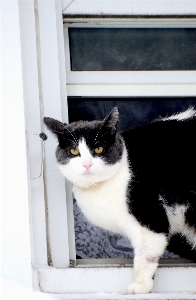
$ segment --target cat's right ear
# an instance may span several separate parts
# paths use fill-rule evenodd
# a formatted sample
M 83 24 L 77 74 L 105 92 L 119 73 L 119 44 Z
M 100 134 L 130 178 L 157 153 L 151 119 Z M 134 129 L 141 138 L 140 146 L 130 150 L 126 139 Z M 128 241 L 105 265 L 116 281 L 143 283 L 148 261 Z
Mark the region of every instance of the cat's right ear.
M 43 119 L 45 124 L 49 130 L 53 133 L 57 135 L 60 134 L 62 134 L 64 131 L 66 124 L 64 124 L 59 121 L 52 118 L 47 117 L 43 117 L 45 118 Z
M 117 126 L 119 119 L 119 112 L 117 107 L 114 107 L 113 109 L 108 116 L 104 119 L 104 123 L 103 127 L 106 128 L 108 128 L 111 134 L 115 134 L 116 130 L 117 130 Z

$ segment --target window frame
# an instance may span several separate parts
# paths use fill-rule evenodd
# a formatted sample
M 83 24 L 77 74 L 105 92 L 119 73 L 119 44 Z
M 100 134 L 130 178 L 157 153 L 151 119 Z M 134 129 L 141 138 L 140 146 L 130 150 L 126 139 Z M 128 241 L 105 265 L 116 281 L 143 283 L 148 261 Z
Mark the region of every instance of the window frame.
M 64 46 L 62 36 L 62 9 L 60 0 L 42 1 L 39 0 L 34 2 L 30 1 L 19 1 L 21 41 L 24 95 L 26 127 L 27 149 L 27 157 L 29 164 L 29 190 L 30 212 L 31 238 L 33 277 L 35 288 L 39 290 L 38 273 L 39 267 L 45 267 L 52 266 L 56 268 L 62 267 L 67 268 L 70 264 L 70 260 L 75 257 L 73 245 L 73 238 L 70 234 L 73 222 L 71 218 L 72 214 L 68 213 L 72 208 L 72 203 L 69 199 L 69 189 L 65 189 L 65 181 L 58 170 L 55 158 L 56 140 L 47 131 L 48 139 L 44 143 L 39 137 L 39 132 L 46 132 L 43 122 L 43 116 L 50 116 L 60 120 L 68 121 L 66 98 L 66 90 L 64 66 Z M 52 30 L 48 36 L 48 24 Z M 48 22 L 48 15 L 51 16 Z
M 116 18 L 116 20 L 112 19 L 99 19 L 97 20 L 92 18 L 83 20 L 76 19 L 64 18 L 64 31 L 65 47 L 66 67 L 67 89 L 68 96 L 92 96 L 92 92 L 94 96 L 176 96 L 194 96 L 196 93 L 196 71 L 72 71 L 70 63 L 70 53 L 68 32 L 68 28 L 105 28 L 150 28 L 181 28 L 185 27 L 192 28 L 196 27 L 195 20 L 185 19 L 181 20 L 177 19 L 167 19 L 163 18 L 155 19 L 131 18 L 123 20 Z
M 70 267 L 70 261 L 75 260 L 71 188 L 65 185 L 64 178 L 58 174 L 54 154 L 56 146 L 56 141 L 43 125 L 43 117 L 48 116 L 68 122 L 67 97 L 70 86 L 66 87 L 66 79 L 62 19 L 62 10 L 65 4 L 71 8 L 77 1 L 69 1 L 53 0 L 47 1 L 37 0 L 35 1 L 18 1 L 20 16 L 21 44 L 22 48 L 21 59 L 23 71 L 23 81 L 26 125 L 27 155 L 29 170 L 29 205 L 31 233 L 32 266 L 34 290 L 58 294 L 75 293 L 97 293 L 101 291 L 110 294 L 104 295 L 108 299 L 113 298 L 113 292 L 120 293 L 124 292 L 127 284 L 134 278 L 132 265 L 123 266 L 119 264 L 102 266 L 94 264 L 92 266 L 86 265 Z M 158 269 L 155 278 L 155 291 L 164 293 L 171 292 L 186 292 L 190 300 L 190 292 L 195 290 L 196 265 L 191 265 L 187 267 L 166 267 Z M 38 136 L 41 131 L 45 131 L 49 137 L 44 143 Z M 61 297 L 74 299 L 74 295 L 64 295 Z M 151 299 L 158 297 L 153 294 L 146 297 Z M 89 86 L 85 85 L 85 94 Z M 168 300 L 168 293 L 164 296 Z M 77 294 L 76 299 L 81 298 Z M 50 27 L 50 34 L 47 33 Z M 79 1 L 81 6 L 83 1 Z M 133 296 L 125 296 L 128 298 Z M 82 294 L 81 299 L 84 299 Z
M 63 15 L 68 17 L 75 18 L 79 17 L 83 19 L 85 15 L 87 18 L 92 17 L 110 17 L 110 18 L 115 16 L 122 17 L 132 16 L 136 18 L 139 16 L 142 16 L 146 18 L 153 17 L 161 16 L 166 17 L 178 17 L 178 18 L 182 17 L 187 16 L 191 17 L 195 15 L 196 11 L 196 6 L 194 0 L 188 0 L 185 2 L 182 0 L 132 0 L 130 3 L 130 0 L 121 0 L 120 2 L 117 0 L 67 0 L 62 0 Z
M 129 18 L 129 20 L 116 18 L 115 20 L 110 18 L 98 19 L 92 18 L 88 19 L 68 18 L 64 17 L 64 34 L 65 50 L 67 89 L 67 96 L 74 97 L 97 97 L 125 97 L 170 97 L 174 96 L 189 97 L 196 95 L 196 71 L 71 71 L 71 63 L 68 30 L 70 28 L 153 28 L 195 28 L 196 24 L 192 19 L 185 19 L 181 20 L 175 19 L 155 18 L 147 20 L 143 18 L 137 18 L 137 21 L 133 18 Z M 174 259 L 170 266 L 179 266 L 180 262 Z M 188 267 L 190 261 L 183 262 L 181 261 L 182 264 Z M 91 265 L 91 259 L 85 260 L 87 265 Z M 160 266 L 165 265 L 164 260 L 160 260 Z M 82 264 L 82 260 L 77 260 L 78 265 Z M 116 263 L 120 262 L 116 259 Z

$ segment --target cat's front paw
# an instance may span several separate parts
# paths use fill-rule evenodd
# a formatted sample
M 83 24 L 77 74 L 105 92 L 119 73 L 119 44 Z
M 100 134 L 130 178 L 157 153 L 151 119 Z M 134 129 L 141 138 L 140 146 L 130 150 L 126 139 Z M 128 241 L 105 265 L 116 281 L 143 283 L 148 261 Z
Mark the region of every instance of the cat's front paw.
M 126 290 L 126 293 L 129 294 L 143 294 L 152 292 L 153 288 L 153 281 L 152 279 L 147 282 L 143 283 L 134 282 L 129 285 Z

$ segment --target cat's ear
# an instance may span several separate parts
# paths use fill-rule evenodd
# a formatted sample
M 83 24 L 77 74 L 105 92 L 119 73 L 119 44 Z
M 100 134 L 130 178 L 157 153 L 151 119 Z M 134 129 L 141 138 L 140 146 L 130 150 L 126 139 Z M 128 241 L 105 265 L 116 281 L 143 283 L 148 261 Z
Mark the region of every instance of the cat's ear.
M 117 129 L 117 125 L 119 120 L 119 112 L 117 107 L 114 107 L 114 108 L 107 117 L 103 120 L 104 124 L 103 123 L 104 128 L 108 128 L 109 129 L 111 134 L 115 134 Z
M 45 124 L 49 130 L 53 133 L 57 135 L 60 134 L 62 134 L 64 132 L 65 126 L 67 124 L 64 124 L 59 121 L 48 117 L 44 117 L 44 119 L 43 119 Z

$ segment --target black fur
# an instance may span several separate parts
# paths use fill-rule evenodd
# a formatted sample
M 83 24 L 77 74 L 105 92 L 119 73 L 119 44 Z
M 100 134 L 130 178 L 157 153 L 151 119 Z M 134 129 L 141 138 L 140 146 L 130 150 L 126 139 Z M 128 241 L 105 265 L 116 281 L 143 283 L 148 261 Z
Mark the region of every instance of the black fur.
M 163 233 L 169 236 L 169 232 L 170 226 L 165 209 L 165 205 L 172 207 L 176 205 L 185 205 L 187 209 L 185 216 L 186 223 L 196 232 L 196 145 L 195 141 L 196 133 L 196 116 L 182 121 L 172 120 L 158 120 L 144 126 L 124 132 L 120 135 L 117 131 L 118 115 L 118 110 L 114 109 L 103 121 L 94 121 L 90 122 L 84 121 L 75 122 L 68 125 L 49 118 L 44 118 L 45 123 L 51 131 L 57 135 L 59 142 L 56 153 L 57 160 L 59 164 L 66 164 L 70 157 L 70 147 L 77 147 L 78 140 L 81 136 L 85 136 L 86 142 L 90 149 L 101 146 L 104 146 L 104 151 L 101 155 L 104 161 L 108 164 L 114 164 L 121 158 L 123 149 L 123 140 L 127 148 L 131 172 L 133 175 L 130 183 L 127 189 L 127 203 L 130 213 L 132 213 L 142 225 L 157 233 Z M 193 245 L 188 244 L 185 238 L 178 234 L 171 238 L 169 246 L 170 250 L 183 256 L 189 258 L 196 260 L 196 248 L 192 251 Z M 176 243 L 180 238 L 182 247 L 175 247 Z M 92 156 L 96 154 L 92 150 Z
M 97 156 L 93 149 L 100 146 L 104 147 L 104 152 L 100 155 L 104 161 L 108 164 L 115 164 L 121 158 L 123 149 L 123 142 L 118 132 L 117 134 L 118 114 L 118 109 L 114 108 L 110 114 L 102 121 L 90 121 L 92 122 L 84 121 L 73 122 L 70 124 L 64 124 L 51 118 L 44 118 L 44 122 L 47 126 L 58 138 L 59 144 L 56 151 L 56 156 L 58 164 L 66 164 L 69 160 L 72 157 L 70 153 L 70 149 L 78 146 L 79 138 L 84 137 L 91 152 L 92 156 Z
M 186 220 L 191 226 L 196 226 L 196 182 L 194 174 L 196 167 L 196 144 L 194 138 L 196 130 L 196 117 L 185 121 L 170 120 L 164 121 L 158 121 L 136 129 L 128 131 L 122 134 L 124 140 L 129 153 L 130 165 L 132 171 L 134 175 L 134 179 L 128 192 L 129 196 L 128 206 L 130 210 L 142 224 L 157 232 L 162 232 L 167 234 L 169 231 L 169 226 L 162 201 L 159 201 L 159 194 L 163 197 L 168 206 L 172 206 L 176 204 L 186 205 L 190 205 L 191 212 L 187 211 Z

